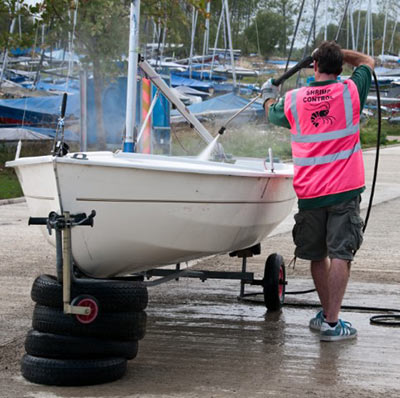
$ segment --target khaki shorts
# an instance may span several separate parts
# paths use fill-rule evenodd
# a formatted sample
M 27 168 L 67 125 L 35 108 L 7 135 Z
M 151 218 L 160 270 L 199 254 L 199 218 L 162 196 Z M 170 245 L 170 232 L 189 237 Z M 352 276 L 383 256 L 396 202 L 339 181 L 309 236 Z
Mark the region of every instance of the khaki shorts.
M 296 222 L 293 231 L 293 239 L 296 246 L 295 255 L 300 258 L 308 260 L 320 260 L 328 256 L 332 258 L 347 260 L 353 260 L 353 253 L 358 250 L 362 243 L 363 239 L 363 234 L 362 230 L 364 223 L 360 216 L 360 207 L 361 195 L 354 198 L 336 205 L 308 210 L 300 210 L 294 217 Z

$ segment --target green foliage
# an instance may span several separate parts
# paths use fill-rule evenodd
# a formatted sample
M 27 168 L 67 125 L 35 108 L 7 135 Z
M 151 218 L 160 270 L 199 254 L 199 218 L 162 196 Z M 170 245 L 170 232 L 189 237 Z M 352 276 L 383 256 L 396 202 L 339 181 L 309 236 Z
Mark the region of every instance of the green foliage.
M 361 126 L 360 134 L 360 138 L 361 142 L 363 148 L 371 147 L 376 145 L 377 140 L 378 120 L 370 118 Z M 387 143 L 387 134 L 393 135 L 393 131 L 398 130 L 398 127 L 390 125 L 386 120 L 382 120 L 381 137 L 380 142 L 381 146 Z
M 18 179 L 13 169 L 4 167 L 6 162 L 15 158 L 17 144 L 12 145 L 0 143 L 0 200 L 5 199 L 19 197 L 23 195 Z M 47 154 L 50 152 L 51 142 L 42 143 L 38 142 L 39 143 L 24 143 L 22 146 L 21 156 L 34 156 Z
M 28 8 L 25 4 L 21 4 L 20 0 L 0 0 L 0 48 L 14 49 L 15 48 L 26 48 L 32 46 L 34 39 L 34 24 Z M 10 34 L 10 29 L 12 22 L 15 18 L 14 32 Z
M 0 167 L 0 199 L 6 199 L 19 197 L 23 196 L 22 190 L 18 181 L 18 179 L 13 170 L 4 169 Z
M 252 51 L 257 52 L 257 27 L 258 31 L 261 55 L 268 56 L 272 55 L 276 47 L 279 45 L 280 37 L 276 34 L 280 29 L 284 23 L 283 16 L 270 11 L 259 11 L 256 17 L 256 21 L 249 26 L 245 31 L 245 35 L 249 43 L 249 47 Z

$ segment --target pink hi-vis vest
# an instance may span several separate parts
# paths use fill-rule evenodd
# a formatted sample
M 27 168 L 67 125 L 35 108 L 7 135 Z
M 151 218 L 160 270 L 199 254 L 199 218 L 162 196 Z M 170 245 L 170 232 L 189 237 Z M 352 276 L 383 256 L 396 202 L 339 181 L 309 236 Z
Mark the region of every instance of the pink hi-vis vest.
M 307 199 L 345 192 L 363 187 L 365 183 L 364 176 L 364 167 L 359 133 L 360 105 L 358 90 L 353 80 L 347 80 L 342 83 L 334 83 L 322 86 L 305 87 L 287 92 L 285 99 L 284 110 L 291 127 L 292 147 L 292 152 L 294 167 L 294 188 L 299 199 Z

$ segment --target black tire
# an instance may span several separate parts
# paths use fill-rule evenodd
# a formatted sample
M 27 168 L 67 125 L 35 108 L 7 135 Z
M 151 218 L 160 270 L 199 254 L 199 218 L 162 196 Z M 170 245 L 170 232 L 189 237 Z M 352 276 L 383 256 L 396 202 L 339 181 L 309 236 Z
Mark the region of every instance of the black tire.
M 100 313 L 92 323 L 88 324 L 83 324 L 78 322 L 73 315 L 65 315 L 61 309 L 48 307 L 36 304 L 33 314 L 32 327 L 40 332 L 74 336 L 79 336 L 121 340 L 139 340 L 143 338 L 145 334 L 147 316 L 144 311 L 138 312 L 111 313 Z
M 127 361 L 123 358 L 116 358 L 81 360 L 50 359 L 37 357 L 25 354 L 22 359 L 21 366 L 22 375 L 28 380 L 34 383 L 40 384 L 62 386 L 78 386 L 98 384 L 114 381 L 120 378 L 125 374 L 127 367 Z
M 25 342 L 25 349 L 27 354 L 38 357 L 62 359 L 90 359 L 112 357 L 118 357 L 125 358 L 130 360 L 136 358 L 138 351 L 138 341 L 124 341 L 100 339 L 87 337 L 83 337 L 60 335 L 49 333 L 43 333 L 36 330 L 30 330 L 27 335 Z
M 148 301 L 148 294 L 147 289 L 141 281 L 121 281 L 93 279 L 78 279 L 71 285 L 71 298 L 81 295 L 90 295 L 98 299 L 101 312 L 115 312 L 142 311 L 147 307 Z M 63 308 L 63 288 L 61 283 L 57 281 L 56 277 L 44 274 L 37 277 L 32 286 L 31 295 L 32 300 L 38 304 L 56 308 Z
M 263 284 L 264 300 L 266 308 L 270 311 L 276 311 L 280 310 L 284 302 L 285 294 L 286 281 L 286 277 L 284 261 L 281 255 L 274 253 L 267 258 L 265 266 Z

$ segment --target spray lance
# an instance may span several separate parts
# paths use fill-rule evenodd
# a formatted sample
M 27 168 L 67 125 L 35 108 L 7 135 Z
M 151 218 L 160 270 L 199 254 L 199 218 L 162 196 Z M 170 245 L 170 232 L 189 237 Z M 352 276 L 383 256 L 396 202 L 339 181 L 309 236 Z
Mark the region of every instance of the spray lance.
M 312 55 L 307 57 L 300 61 L 290 69 L 277 79 L 272 79 L 272 85 L 279 86 L 289 78 L 300 70 L 309 66 L 313 61 Z M 262 94 L 260 93 L 253 99 L 247 104 L 228 119 L 223 126 L 219 129 L 218 134 L 223 135 L 225 131 L 228 124 L 240 114 L 244 111 L 260 98 L 261 98 Z

